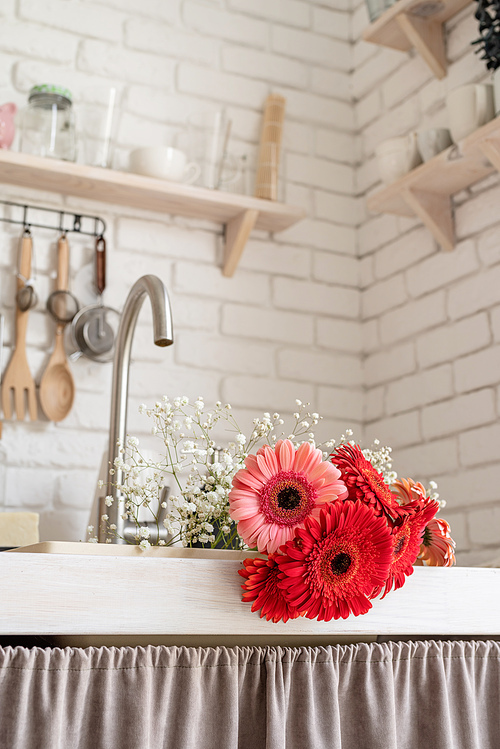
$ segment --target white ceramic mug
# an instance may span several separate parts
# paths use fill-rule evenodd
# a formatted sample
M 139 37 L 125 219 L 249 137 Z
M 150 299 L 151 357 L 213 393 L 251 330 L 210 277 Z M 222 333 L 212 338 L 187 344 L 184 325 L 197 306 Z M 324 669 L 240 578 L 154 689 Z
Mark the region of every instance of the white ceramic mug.
M 200 166 L 193 162 L 187 163 L 187 158 L 185 153 L 179 149 L 171 147 L 153 147 L 137 148 L 130 153 L 130 170 L 141 175 L 190 184 L 196 181 L 200 174 Z
M 454 142 L 457 143 L 493 118 L 494 112 L 493 87 L 489 84 L 469 84 L 455 89 L 448 94 L 446 98 L 450 129 Z
M 421 159 L 417 144 L 417 134 L 413 132 L 408 135 L 392 138 L 385 141 L 378 145 L 375 150 L 380 177 L 384 183 L 390 184 L 410 171 L 421 163 Z
M 418 148 L 421 156 L 424 162 L 428 161 L 442 151 L 452 145 L 452 140 L 450 131 L 446 128 L 434 128 L 418 132 L 417 137 Z

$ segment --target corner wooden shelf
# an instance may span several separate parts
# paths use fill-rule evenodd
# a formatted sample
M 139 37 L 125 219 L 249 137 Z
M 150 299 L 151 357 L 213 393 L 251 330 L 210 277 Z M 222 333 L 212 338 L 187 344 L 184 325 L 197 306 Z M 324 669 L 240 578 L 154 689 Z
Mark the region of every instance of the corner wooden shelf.
M 402 51 L 408 51 L 413 47 L 417 50 L 429 66 L 438 79 L 446 77 L 447 67 L 445 45 L 443 30 L 443 24 L 469 4 L 472 0 L 399 0 L 389 8 L 367 28 L 363 34 L 363 40 Z
M 40 157 L 0 149 L 0 182 L 25 187 L 80 197 L 92 200 L 222 223 L 225 228 L 225 248 L 222 274 L 231 277 L 235 271 L 251 231 L 255 228 L 271 232 L 278 232 L 292 226 L 306 215 L 302 209 L 279 203 L 256 198 L 146 177 L 135 174 Z
M 452 146 L 396 181 L 371 195 L 367 202 L 368 209 L 373 212 L 394 214 L 402 216 L 418 216 L 445 250 L 453 250 L 455 243 L 451 196 L 479 181 L 500 169 L 500 117 L 497 117 L 470 135 L 458 144 Z

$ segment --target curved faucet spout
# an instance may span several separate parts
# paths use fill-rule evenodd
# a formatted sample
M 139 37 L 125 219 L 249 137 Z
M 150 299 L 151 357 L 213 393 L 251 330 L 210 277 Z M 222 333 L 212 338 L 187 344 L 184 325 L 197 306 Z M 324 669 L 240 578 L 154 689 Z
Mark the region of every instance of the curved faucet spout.
M 153 275 L 146 275 L 137 280 L 130 291 L 124 306 L 116 339 L 113 371 L 108 456 L 108 467 L 112 468 L 119 453 L 119 444 L 125 444 L 126 438 L 127 408 L 130 360 L 133 338 L 138 316 L 146 294 L 150 298 L 153 320 L 154 344 L 163 347 L 173 344 L 173 329 L 170 303 L 167 289 L 159 278 Z M 125 512 L 124 500 L 115 485 L 123 483 L 123 471 L 116 467 L 112 482 L 108 482 L 107 493 L 114 499 L 109 508 L 101 503 L 99 514 L 99 541 L 104 542 L 106 538 L 105 530 L 101 526 L 100 517 L 104 512 L 108 515 L 110 524 L 116 525 L 116 538 L 112 540 L 117 543 L 124 543 L 126 522 L 122 516 Z

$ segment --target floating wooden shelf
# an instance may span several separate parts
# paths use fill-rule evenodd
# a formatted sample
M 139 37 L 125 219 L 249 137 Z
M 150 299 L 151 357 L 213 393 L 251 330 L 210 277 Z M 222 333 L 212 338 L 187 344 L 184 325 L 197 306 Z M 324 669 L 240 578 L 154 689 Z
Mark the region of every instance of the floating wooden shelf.
M 226 240 L 223 271 L 224 276 L 232 276 L 237 266 L 249 235 L 253 228 L 273 232 L 284 230 L 303 218 L 305 213 L 302 209 L 279 203 L 256 198 L 146 177 L 130 173 L 110 170 L 4 150 L 0 150 L 0 182 L 137 208 L 218 222 L 224 224 Z
M 248 553 L 204 550 L 154 549 L 132 553 L 118 549 L 89 548 L 89 544 L 48 543 L 0 554 L 0 634 L 80 635 L 79 647 L 92 644 L 85 636 L 120 635 L 124 636 L 151 635 L 170 637 L 170 644 L 181 644 L 186 636 L 203 645 L 202 638 L 218 638 L 218 644 L 232 645 L 236 636 L 247 644 L 335 643 L 338 639 L 369 640 L 378 635 L 500 635 L 500 568 L 446 568 L 416 567 L 402 589 L 392 592 L 383 600 L 373 600 L 373 607 L 366 615 L 328 622 L 300 618 L 286 623 L 275 624 L 262 619 L 241 601 L 241 579 L 237 572 Z
M 439 244 L 446 250 L 453 250 L 455 243 L 451 196 L 488 176 L 496 171 L 500 171 L 500 118 L 499 116 L 470 135 L 458 144 L 450 147 L 429 161 L 419 166 L 403 177 L 370 196 L 367 203 L 369 210 L 380 213 L 388 213 L 404 216 L 418 216 L 431 232 Z
M 438 79 L 445 78 L 447 69 L 443 24 L 469 4 L 472 0 L 398 0 L 395 4 L 389 8 L 367 28 L 363 34 L 363 40 L 402 51 L 407 51 L 414 47 L 420 54 Z

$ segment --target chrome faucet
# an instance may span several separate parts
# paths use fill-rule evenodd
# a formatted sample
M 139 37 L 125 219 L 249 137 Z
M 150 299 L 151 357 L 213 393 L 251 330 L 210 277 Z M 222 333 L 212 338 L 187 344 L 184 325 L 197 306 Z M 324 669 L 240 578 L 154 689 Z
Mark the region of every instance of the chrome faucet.
M 163 347 L 173 344 L 173 331 L 171 309 L 167 289 L 159 278 L 153 275 L 146 275 L 137 280 L 130 291 L 124 306 L 116 338 L 113 371 L 108 455 L 108 468 L 113 468 L 115 460 L 119 455 L 119 443 L 125 445 L 126 439 L 126 430 L 129 372 L 133 337 L 139 313 L 146 295 L 149 295 L 153 314 L 154 344 Z M 122 469 L 116 467 L 107 486 L 107 495 L 114 499 L 109 507 L 105 505 L 104 496 L 99 500 L 99 542 L 106 541 L 106 529 L 102 527 L 101 518 L 104 513 L 108 515 L 108 523 L 116 525 L 116 537 L 111 538 L 113 543 L 122 544 L 133 540 L 137 527 L 123 517 L 126 513 L 124 496 L 118 491 L 116 485 L 122 485 L 124 477 Z M 157 523 L 150 523 L 150 539 L 153 544 L 158 541 Z M 159 537 L 167 539 L 167 530 L 160 526 Z

